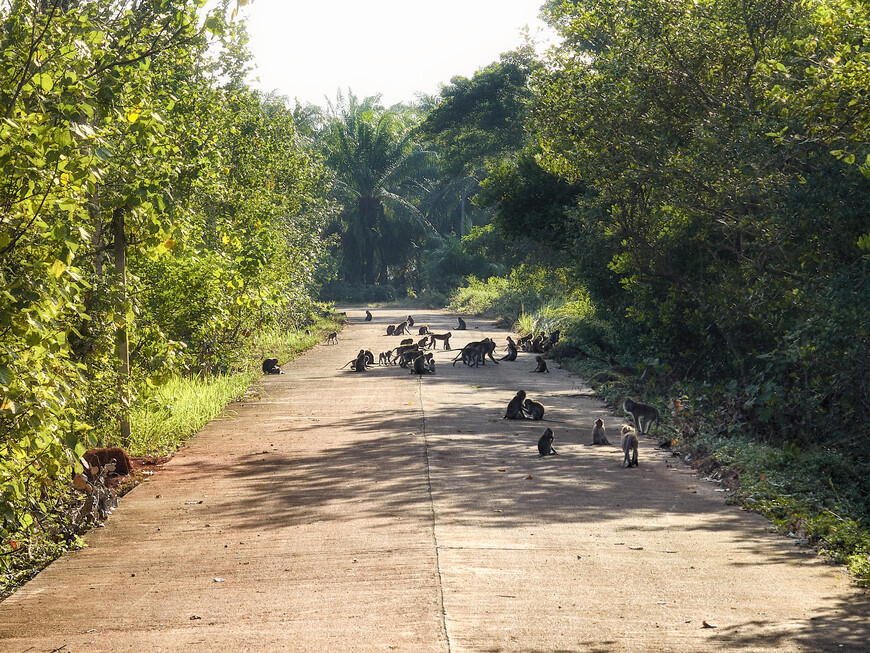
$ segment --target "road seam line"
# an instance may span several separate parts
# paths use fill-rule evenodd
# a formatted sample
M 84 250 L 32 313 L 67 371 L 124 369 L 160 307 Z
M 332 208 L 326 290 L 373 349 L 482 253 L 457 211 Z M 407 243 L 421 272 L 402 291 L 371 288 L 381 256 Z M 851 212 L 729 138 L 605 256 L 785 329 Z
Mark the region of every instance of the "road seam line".
M 431 530 L 434 545 L 437 576 L 438 594 L 438 600 L 440 608 L 441 624 L 447 647 L 447 652 L 451 653 L 452 647 L 446 621 L 446 610 L 444 600 L 443 578 L 440 557 L 440 548 L 436 528 L 436 517 L 433 494 L 428 439 L 422 390 L 423 384 L 423 375 L 418 375 L 418 397 L 420 409 L 420 424 L 423 440 L 427 490 L 429 499 Z

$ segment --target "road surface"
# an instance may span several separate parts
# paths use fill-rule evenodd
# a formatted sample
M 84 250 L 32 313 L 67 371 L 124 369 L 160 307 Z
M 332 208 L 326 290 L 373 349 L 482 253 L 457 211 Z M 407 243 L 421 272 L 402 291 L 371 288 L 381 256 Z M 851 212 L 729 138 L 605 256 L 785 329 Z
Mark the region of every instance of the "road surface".
M 726 504 L 726 495 L 649 441 L 641 441 L 639 468 L 622 469 L 617 433 L 623 421 L 592 396 L 583 381 L 559 369 L 532 375 L 533 356 L 522 353 L 516 362 L 472 368 L 449 362 L 464 343 L 490 335 L 503 347 L 506 334 L 484 321 L 469 319 L 469 331 L 455 331 L 456 318 L 440 311 L 417 312 L 414 319 L 440 333 L 453 329 L 453 352 L 436 351 L 436 375 L 419 377 L 397 366 L 359 373 L 339 369 L 363 347 L 377 354 L 400 342 L 384 332 L 408 313 L 378 308 L 371 323 L 362 322 L 363 309 L 349 309 L 350 322 L 335 345 L 321 345 L 283 367 L 287 374 L 262 378 L 260 399 L 232 405 L 224 418 L 210 423 L 159 473 L 126 496 L 105 527 L 87 534 L 88 547 L 61 558 L 0 605 L 0 651 L 406 651 L 410 653 L 620 651 L 867 651 L 870 647 L 868 596 L 851 587 L 845 572 L 770 531 L 766 520 Z M 506 404 L 519 388 L 546 405 L 545 422 L 502 420 Z M 558 456 L 539 457 L 535 443 L 546 426 L 553 428 Z M 592 423 L 603 417 L 613 446 L 590 447 Z

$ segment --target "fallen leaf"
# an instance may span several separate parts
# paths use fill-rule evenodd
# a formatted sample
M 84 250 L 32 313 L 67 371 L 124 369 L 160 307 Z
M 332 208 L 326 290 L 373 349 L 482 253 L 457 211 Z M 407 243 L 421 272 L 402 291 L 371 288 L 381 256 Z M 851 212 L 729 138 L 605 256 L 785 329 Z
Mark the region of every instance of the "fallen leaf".
M 719 625 L 708 623 L 705 619 L 702 623 L 702 628 L 717 628 L 718 626 Z
M 505 472 L 506 470 L 506 468 L 498 468 L 497 472 L 498 471 L 501 472 Z
M 190 618 L 190 620 L 201 620 L 201 616 L 197 615 L 192 615 Z
M 640 546 L 630 546 L 629 549 L 632 550 L 643 550 L 644 547 Z
M 225 582 L 225 579 L 216 577 L 216 578 L 213 579 L 215 583 L 220 583 Z
M 533 478 L 533 476 L 532 475 L 528 475 L 525 480 L 532 480 Z

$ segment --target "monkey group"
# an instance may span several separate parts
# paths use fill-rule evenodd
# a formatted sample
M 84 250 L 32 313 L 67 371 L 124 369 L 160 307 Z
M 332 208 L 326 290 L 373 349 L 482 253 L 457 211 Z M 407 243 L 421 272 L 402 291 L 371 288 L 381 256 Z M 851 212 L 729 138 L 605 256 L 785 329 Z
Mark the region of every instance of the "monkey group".
M 652 423 L 658 424 L 658 412 L 656 408 L 627 398 L 623 403 L 623 409 L 633 420 L 635 426 L 625 425 L 621 428 L 620 448 L 623 454 L 622 468 L 638 467 L 639 434 L 649 434 Z M 528 398 L 525 390 L 519 390 L 508 404 L 503 419 L 523 419 L 542 420 L 544 415 L 544 407 L 541 403 Z M 536 443 L 541 456 L 551 455 L 557 453 L 553 447 L 554 434 L 551 428 L 547 428 Z M 592 445 L 610 445 L 603 419 L 597 418 L 591 430 Z
M 389 325 L 386 329 L 387 336 L 404 336 L 399 345 L 379 353 L 377 365 L 382 367 L 395 365 L 409 370 L 410 374 L 420 376 L 435 373 L 434 353 L 426 350 L 436 350 L 440 340 L 443 350 L 450 351 L 451 332 L 436 334 L 427 325 L 418 325 L 415 340 L 412 329 L 415 324 L 413 316 L 409 315 L 397 325 Z M 492 338 L 469 342 L 463 346 L 452 360 L 454 367 L 458 361 L 468 367 L 486 366 L 487 359 L 494 364 L 517 361 L 520 352 L 535 354 L 535 367 L 529 373 L 550 373 L 544 355 L 559 342 L 560 332 L 556 330 L 547 335 L 543 332 L 524 336 L 515 341 L 511 336 L 507 336 L 506 354 L 496 359 L 497 345 Z M 621 406 L 633 423 L 622 427 L 619 444 L 623 455 L 622 468 L 638 467 L 639 436 L 649 434 L 654 426 L 658 429 L 659 415 L 656 407 L 627 398 Z M 526 390 L 519 390 L 509 402 L 503 418 L 514 420 L 553 421 L 544 419 L 545 407 L 543 403 L 527 396 Z M 362 349 L 344 367 L 355 373 L 364 372 L 375 365 L 375 357 L 371 350 Z M 555 435 L 552 428 L 547 428 L 537 441 L 539 456 L 557 455 L 554 445 Z M 610 445 L 603 419 L 597 418 L 591 428 L 591 446 Z M 263 363 L 263 374 L 282 374 L 277 359 L 266 359 Z M 459 316 L 457 331 L 467 330 L 467 323 Z M 337 344 L 337 333 L 330 333 L 326 344 Z M 373 318 L 371 311 L 366 310 L 364 322 L 372 322 Z
M 544 413 L 544 406 L 539 402 L 527 398 L 525 390 L 519 390 L 512 400 L 509 402 L 503 419 L 521 419 L 542 420 Z

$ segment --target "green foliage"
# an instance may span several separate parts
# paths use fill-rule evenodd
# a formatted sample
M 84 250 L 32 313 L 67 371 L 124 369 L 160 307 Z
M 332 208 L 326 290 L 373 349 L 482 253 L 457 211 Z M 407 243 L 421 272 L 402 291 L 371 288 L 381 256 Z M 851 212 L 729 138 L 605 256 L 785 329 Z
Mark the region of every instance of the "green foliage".
M 528 138 L 525 123 L 532 97 L 529 80 L 534 71 L 540 67 L 531 45 L 503 54 L 498 61 L 476 72 L 471 79 L 459 76 L 453 77 L 449 85 L 442 88 L 439 100 L 417 129 L 421 137 L 433 143 L 443 156 L 448 174 L 454 176 L 471 173 L 484 161 L 521 149 Z
M 866 455 L 867 426 L 857 417 L 857 407 L 868 403 L 866 324 L 870 323 L 867 255 L 859 248 L 866 231 L 866 201 L 870 186 L 856 163 L 866 159 L 866 58 L 860 55 L 866 35 L 867 9 L 850 2 L 798 3 L 678 2 L 635 0 L 631 2 L 548 3 L 547 16 L 565 38 L 537 73 L 532 125 L 539 138 L 538 162 L 549 173 L 583 186 L 575 207 L 558 216 L 558 230 L 547 213 L 521 212 L 504 223 L 521 225 L 533 237 L 560 246 L 552 231 L 565 237 L 561 245 L 596 305 L 596 315 L 616 338 L 611 350 L 633 360 L 659 361 L 647 374 L 663 384 L 682 378 L 731 382 L 741 421 L 766 438 L 796 432 L 808 443 L 825 437 L 855 443 L 859 455 Z M 503 166 L 491 182 L 497 196 L 509 196 L 512 181 L 529 175 Z
M 292 114 L 281 101 L 249 91 L 243 84 L 246 61 L 243 26 L 225 23 L 223 7 L 200 17 L 200 0 L 134 3 L 85 1 L 17 3 L 0 8 L 0 44 L 6 73 L 0 83 L 0 402 L 0 562 L 8 578 L 16 578 L 21 552 L 41 561 L 76 543 L 76 526 L 65 513 L 68 480 L 87 446 L 119 443 L 118 420 L 174 372 L 233 371 L 245 365 L 237 356 L 240 342 L 262 328 L 300 326 L 313 320 L 313 273 L 324 247 L 319 237 L 329 206 L 324 195 L 324 170 L 302 148 Z M 130 368 L 122 364 L 119 352 L 129 342 Z
M 407 288 L 416 249 L 426 234 L 434 230 L 416 204 L 434 171 L 431 155 L 412 140 L 413 115 L 383 108 L 376 96 L 359 101 L 352 94 L 345 100 L 340 97 L 321 136 L 324 160 L 333 174 L 333 197 L 342 209 L 329 230 L 339 237 L 333 251 L 340 263 L 345 282 L 369 285 L 391 283 L 401 289 Z
M 244 396 L 246 390 L 259 375 L 255 372 L 245 372 L 229 376 L 191 377 L 174 376 L 162 384 L 154 395 L 137 403 L 131 414 L 131 438 L 127 451 L 134 456 L 163 456 L 172 454 L 185 441 L 213 419 L 220 415 L 230 401 Z
M 438 240 L 436 246 L 425 250 L 422 257 L 422 282 L 423 288 L 431 292 L 445 293 L 461 285 L 466 277 L 487 278 L 498 271 L 498 267 L 481 254 L 467 251 L 464 240 L 451 236 L 447 236 Z
M 509 324 L 513 324 L 520 316 L 526 312 L 526 308 L 541 307 L 555 300 L 570 297 L 579 297 L 580 293 L 572 289 L 573 285 L 567 270 L 542 267 L 532 267 L 523 265 L 513 270 L 507 277 L 490 277 L 484 281 L 470 276 L 467 286 L 457 289 L 451 298 L 448 308 L 457 312 L 487 316 L 500 319 Z

